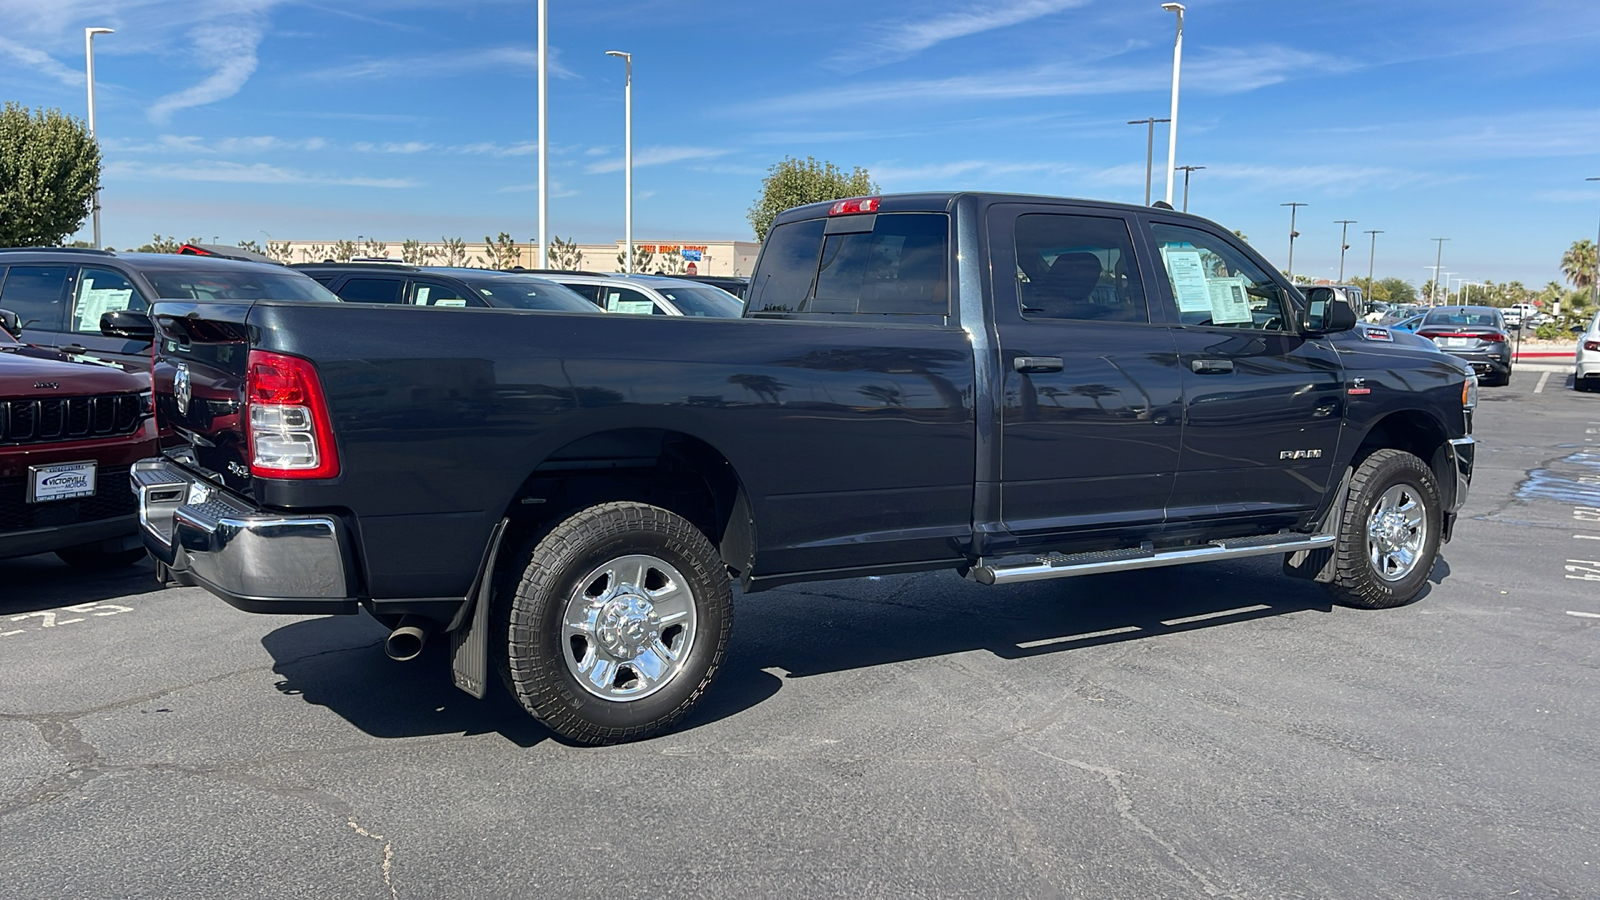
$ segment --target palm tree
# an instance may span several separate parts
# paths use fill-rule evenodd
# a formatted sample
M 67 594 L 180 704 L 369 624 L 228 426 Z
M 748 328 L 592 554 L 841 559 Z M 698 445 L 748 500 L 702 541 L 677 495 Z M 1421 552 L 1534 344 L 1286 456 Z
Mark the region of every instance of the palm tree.
M 1594 285 L 1596 274 L 1596 246 L 1594 242 L 1585 239 L 1574 242 L 1562 257 L 1561 268 L 1568 282 L 1580 290 L 1589 289 Z

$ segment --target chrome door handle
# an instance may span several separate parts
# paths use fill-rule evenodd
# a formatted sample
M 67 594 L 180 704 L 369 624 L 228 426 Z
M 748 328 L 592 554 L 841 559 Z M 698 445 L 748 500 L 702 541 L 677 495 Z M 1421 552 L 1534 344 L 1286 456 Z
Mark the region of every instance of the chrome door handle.
M 1059 357 L 1039 357 L 1019 356 L 1014 358 L 1013 363 L 1014 370 L 1023 374 L 1032 374 L 1056 372 L 1061 372 L 1064 366 L 1063 359 Z
M 1195 359 L 1190 362 L 1193 373 L 1204 375 L 1221 374 L 1231 374 L 1234 370 L 1234 364 L 1232 360 L 1226 359 Z

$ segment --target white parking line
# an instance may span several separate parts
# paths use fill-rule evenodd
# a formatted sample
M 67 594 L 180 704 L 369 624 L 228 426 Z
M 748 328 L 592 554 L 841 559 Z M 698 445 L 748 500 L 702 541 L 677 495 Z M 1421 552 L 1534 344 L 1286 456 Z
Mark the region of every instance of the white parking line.
M 1171 620 L 1162 620 L 1162 625 L 1173 626 L 1201 621 L 1227 616 L 1270 609 L 1271 606 L 1258 604 L 1251 606 L 1179 618 Z
M 1089 633 L 1019 643 L 1015 645 L 1020 649 L 1028 649 L 1056 644 L 1085 640 L 1114 635 L 1140 631 L 1140 627 L 1134 626 L 1124 627 Z
M 1596 613 L 1576 611 L 1566 611 L 1566 615 L 1583 618 L 1591 618 L 1600 619 L 1600 613 Z
M 1546 370 L 1541 376 L 1533 393 L 1542 393 L 1552 373 Z
M 1575 534 L 1573 539 L 1600 540 L 1600 535 Z

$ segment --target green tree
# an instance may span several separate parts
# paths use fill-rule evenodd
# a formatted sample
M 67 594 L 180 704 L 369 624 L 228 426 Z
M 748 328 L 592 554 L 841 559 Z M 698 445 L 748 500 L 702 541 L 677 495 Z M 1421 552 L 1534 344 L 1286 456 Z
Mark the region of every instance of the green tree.
M 183 243 L 170 236 L 163 237 L 158 233 L 153 235 L 151 241 L 136 248 L 135 252 L 148 253 L 176 253 Z
M 369 238 L 364 241 L 361 253 L 362 256 L 373 258 L 387 258 L 387 243 L 379 241 L 374 238 Z
M 334 243 L 330 249 L 330 253 L 332 257 L 336 262 L 345 263 L 350 261 L 357 253 L 357 246 L 354 242 L 347 240 L 339 240 Z
M 1563 254 L 1560 265 L 1566 280 L 1579 290 L 1590 290 L 1594 284 L 1596 269 L 1596 246 L 1594 242 L 1584 239 L 1573 243 L 1569 249 Z
M 560 236 L 552 235 L 548 259 L 551 268 L 567 270 L 576 270 L 582 268 L 583 254 L 574 240 L 563 240 Z
M 651 272 L 651 267 L 655 262 L 655 253 L 653 245 L 643 245 L 635 244 L 633 250 L 633 274 L 645 274 Z M 617 252 L 617 272 L 627 272 L 627 252 L 625 246 Z
M 510 234 L 506 232 L 500 232 L 496 238 L 485 237 L 486 257 L 491 268 L 498 269 L 509 269 L 520 264 L 522 247 L 514 242 Z
M 1378 299 L 1384 299 L 1388 302 L 1403 304 L 1413 304 L 1418 302 L 1418 296 L 1416 288 L 1410 282 L 1394 277 L 1378 279 L 1375 285 L 1374 296 L 1379 291 L 1385 292 L 1386 296 Z
M 1248 244 L 1249 242 L 1248 236 L 1240 230 L 1235 229 L 1232 233 L 1242 241 Z
M 302 249 L 303 262 L 322 262 L 331 258 L 330 253 L 330 249 L 327 245 L 319 244 L 313 244 Z
M 443 260 L 443 264 L 447 266 L 463 266 L 467 264 L 468 256 L 464 240 L 458 237 L 454 238 L 442 237 L 441 241 L 443 245 L 440 255 Z
M 287 241 L 274 241 L 269 239 L 265 248 L 266 254 L 275 260 L 286 265 L 292 262 L 292 244 Z
M 401 247 L 402 261 L 412 265 L 424 265 L 431 261 L 436 252 L 433 248 L 413 239 L 408 239 L 403 242 Z
M 662 254 L 656 265 L 655 271 L 665 275 L 681 275 L 687 273 L 687 263 L 683 258 L 681 252 Z
M 256 253 L 262 253 L 263 250 L 259 243 L 252 239 L 250 240 L 242 240 L 237 242 L 237 246 L 241 249 Z
M 93 195 L 101 176 L 101 156 L 97 145 L 79 120 L 66 116 L 56 109 L 31 111 L 14 102 L 7 102 L 0 112 L 0 246 L 53 246 L 78 229 L 92 210 Z
M 783 210 L 811 203 L 877 194 L 880 190 L 864 168 L 856 167 L 848 174 L 832 163 L 819 161 L 809 156 L 803 161 L 788 157 L 770 167 L 769 173 L 763 180 L 761 193 L 748 211 L 747 216 L 759 241 L 764 240 L 776 215 Z

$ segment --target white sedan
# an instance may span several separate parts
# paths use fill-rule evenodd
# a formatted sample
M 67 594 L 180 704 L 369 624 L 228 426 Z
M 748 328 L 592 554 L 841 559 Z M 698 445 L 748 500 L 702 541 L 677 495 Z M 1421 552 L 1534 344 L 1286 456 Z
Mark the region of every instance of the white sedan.
M 1574 386 L 1576 390 L 1589 392 L 1600 391 L 1600 312 L 1591 319 L 1586 331 L 1578 337 Z

